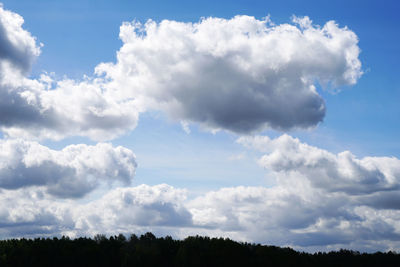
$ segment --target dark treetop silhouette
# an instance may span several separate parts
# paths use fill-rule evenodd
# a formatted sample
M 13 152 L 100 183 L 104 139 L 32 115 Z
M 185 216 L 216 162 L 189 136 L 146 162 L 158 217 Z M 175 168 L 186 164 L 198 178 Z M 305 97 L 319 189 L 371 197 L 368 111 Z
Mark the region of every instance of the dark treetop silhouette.
M 290 248 L 284 248 L 246 243 L 239 243 L 229 239 L 194 236 L 181 240 L 175 240 L 170 237 L 157 238 L 149 232 L 139 237 L 133 234 L 127 239 L 124 235 L 112 236 L 108 238 L 104 235 L 97 235 L 93 238 L 83 238 L 71 239 L 67 237 L 57 238 L 16 239 L 0 241 L 0 266 L 91 266 L 189 266 L 193 267 L 200 266 L 400 266 L 400 255 L 392 252 L 370 254 L 347 250 L 325 253 L 318 252 L 313 254 L 296 251 Z

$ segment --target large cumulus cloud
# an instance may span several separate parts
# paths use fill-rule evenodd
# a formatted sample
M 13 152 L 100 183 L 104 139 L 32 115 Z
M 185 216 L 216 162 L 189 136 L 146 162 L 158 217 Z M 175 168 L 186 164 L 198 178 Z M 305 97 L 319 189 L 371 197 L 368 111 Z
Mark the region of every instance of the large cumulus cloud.
M 329 21 L 322 27 L 313 25 L 308 17 L 293 19 L 294 24 L 275 25 L 269 19 L 259 20 L 249 16 L 237 16 L 231 19 L 207 18 L 197 23 L 186 23 L 164 20 L 159 23 L 150 20 L 143 25 L 137 22 L 126 23 L 121 26 L 120 37 L 124 43 L 118 54 L 117 63 L 100 64 L 96 69 L 98 74 L 103 74 L 111 80 L 109 86 L 115 88 L 125 88 L 123 94 L 139 97 L 147 107 L 164 110 L 171 118 L 188 122 L 196 122 L 213 129 L 226 129 L 240 134 L 259 130 L 268 127 L 284 130 L 298 127 L 305 128 L 314 126 L 323 120 L 325 113 L 325 102 L 316 90 L 316 83 L 334 88 L 354 84 L 361 75 L 357 35 L 347 28 L 340 28 L 334 21 Z
M 136 165 L 135 156 L 131 150 L 121 147 L 114 147 L 110 144 L 100 143 L 94 146 L 83 145 L 85 144 L 67 146 L 61 151 L 52 150 L 35 142 L 19 140 L 0 140 L 0 188 L 7 189 L 16 189 L 28 187 L 41 187 L 45 188 L 47 193 L 57 197 L 66 198 L 81 197 L 93 190 L 102 182 L 111 183 L 118 181 L 128 186 L 132 180 L 135 173 Z
M 308 18 L 293 18 L 293 24 L 274 25 L 269 19 L 259 20 L 249 16 L 237 16 L 231 19 L 207 18 L 195 23 L 187 23 L 165 20 L 157 23 L 150 20 L 143 25 L 137 22 L 125 23 L 120 27 L 120 35 L 123 45 L 117 54 L 117 63 L 100 63 L 95 70 L 95 75 L 86 77 L 81 80 L 55 80 L 44 74 L 40 79 L 32 79 L 27 76 L 32 63 L 40 53 L 40 48 L 33 36 L 22 28 L 23 18 L 0 7 L 0 64 L 1 68 L 0 85 L 0 128 L 6 136 L 32 138 L 49 138 L 56 139 L 76 135 L 87 136 L 95 140 L 112 139 L 136 127 L 140 112 L 155 109 L 164 111 L 172 118 L 186 123 L 195 122 L 212 129 L 223 129 L 239 133 L 246 133 L 261 130 L 267 127 L 282 130 L 313 127 L 323 120 L 325 113 L 325 102 L 316 90 L 316 83 L 334 88 L 354 84 L 362 74 L 357 37 L 350 29 L 339 27 L 335 22 L 329 21 L 322 27 L 313 25 Z

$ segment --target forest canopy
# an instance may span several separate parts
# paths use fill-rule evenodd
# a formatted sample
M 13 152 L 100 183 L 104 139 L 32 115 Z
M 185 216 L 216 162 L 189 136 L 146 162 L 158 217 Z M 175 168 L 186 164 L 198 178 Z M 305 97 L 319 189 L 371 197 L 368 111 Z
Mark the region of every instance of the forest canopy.
M 400 256 L 395 252 L 362 253 L 349 250 L 343 250 L 312 254 L 298 251 L 289 248 L 237 242 L 229 239 L 191 236 L 183 240 L 176 240 L 169 236 L 158 238 L 149 232 L 140 236 L 133 234 L 129 237 L 122 235 L 106 237 L 105 235 L 97 235 L 93 238 L 82 237 L 73 239 L 64 236 L 60 238 L 13 239 L 0 241 L 0 266 L 146 266 L 282 266 L 400 266 Z

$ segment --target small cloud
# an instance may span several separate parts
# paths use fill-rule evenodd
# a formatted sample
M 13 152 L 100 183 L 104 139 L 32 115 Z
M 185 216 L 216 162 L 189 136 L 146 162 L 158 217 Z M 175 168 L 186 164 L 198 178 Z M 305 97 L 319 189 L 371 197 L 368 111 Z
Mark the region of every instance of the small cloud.
M 189 125 L 190 124 L 186 121 L 181 121 L 181 126 L 183 130 L 184 130 L 186 134 L 190 134 L 191 132 Z
M 228 157 L 228 160 L 233 161 L 239 161 L 244 159 L 245 157 L 246 159 L 246 155 L 245 153 L 242 153 L 238 154 L 232 155 Z

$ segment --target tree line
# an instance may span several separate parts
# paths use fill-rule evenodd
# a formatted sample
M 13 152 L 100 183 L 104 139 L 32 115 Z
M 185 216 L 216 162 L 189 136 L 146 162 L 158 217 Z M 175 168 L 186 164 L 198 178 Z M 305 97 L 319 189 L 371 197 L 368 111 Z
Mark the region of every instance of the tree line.
M 236 242 L 230 239 L 195 236 L 188 237 L 183 240 L 175 240 L 169 236 L 157 238 L 149 232 L 140 236 L 133 234 L 128 238 L 123 235 L 113 236 L 97 235 L 93 238 L 82 237 L 73 239 L 64 236 L 60 238 L 12 239 L 0 241 L 0 266 L 42 266 L 72 266 L 76 267 L 85 266 L 94 266 L 98 267 L 105 266 L 161 266 L 165 267 L 176 266 L 188 266 L 192 267 L 203 266 L 312 266 L 400 266 L 400 254 L 393 252 L 362 253 L 350 250 L 342 250 L 323 253 L 319 252 L 314 254 L 296 251 L 290 248 L 285 248 L 256 244 Z

